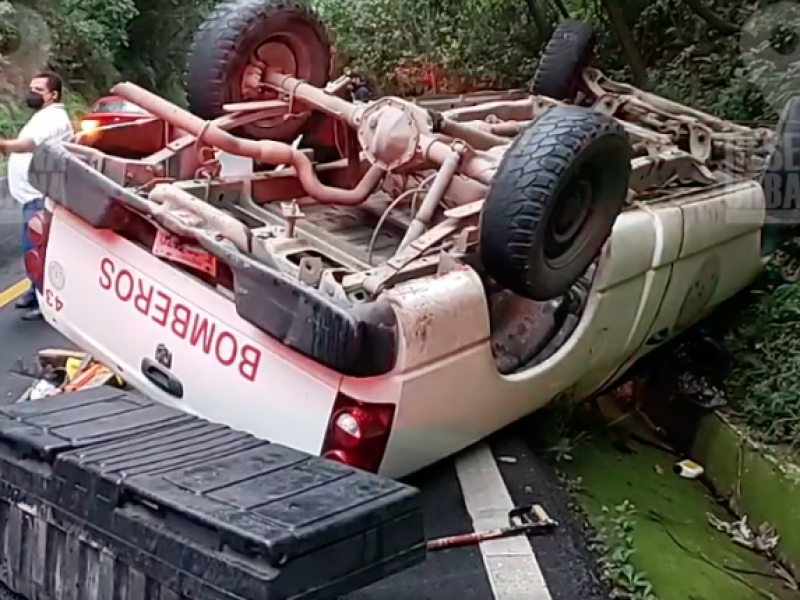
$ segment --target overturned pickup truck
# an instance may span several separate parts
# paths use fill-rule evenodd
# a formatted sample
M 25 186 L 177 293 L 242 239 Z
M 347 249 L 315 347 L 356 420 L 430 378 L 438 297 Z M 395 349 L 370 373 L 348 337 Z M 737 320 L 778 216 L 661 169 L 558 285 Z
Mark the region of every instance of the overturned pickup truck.
M 30 178 L 49 200 L 29 228 L 35 246 L 27 256 L 47 321 L 87 352 L 106 363 L 148 398 L 205 429 L 205 419 L 342 465 L 307 459 L 317 469 L 346 474 L 351 467 L 397 478 L 449 456 L 561 396 L 584 399 L 616 381 L 638 359 L 687 328 L 752 281 L 762 267 L 767 209 L 763 182 L 790 180 L 783 156 L 798 127 L 796 103 L 790 103 L 777 132 L 740 126 L 613 81 L 592 68 L 592 32 L 581 23 L 562 23 L 543 55 L 531 89 L 409 100 L 390 96 L 366 102 L 352 100 L 348 78 L 330 81 L 331 49 L 325 29 L 305 5 L 273 0 L 234 0 L 217 6 L 196 36 L 187 67 L 188 112 L 133 84 L 121 83 L 112 92 L 155 116 L 145 121 L 99 128 L 65 143 L 43 143 L 35 152 Z M 142 500 L 172 536 L 174 519 L 220 519 L 218 504 L 197 505 L 194 492 L 225 488 L 226 466 L 134 477 L 90 465 L 90 457 L 105 452 L 77 448 L 61 462 L 77 465 L 85 489 Z M 337 524 L 312 520 L 341 532 L 362 517 L 376 526 L 392 519 L 342 502 L 384 481 L 353 473 L 351 491 L 319 495 L 320 506 L 342 505 Z M 246 524 L 252 548 L 285 542 L 275 573 L 292 571 L 302 537 Z M 299 482 L 287 477 L 237 494 L 237 502 L 270 502 Z M 394 554 L 415 557 L 415 537 L 407 532 Z M 288 500 L 286 517 L 306 522 L 304 504 Z M 347 567 L 368 574 L 369 566 L 335 562 L 343 570 L 325 575 L 344 582 Z M 392 531 L 373 538 L 387 553 Z M 204 546 L 205 541 L 175 532 L 186 544 Z M 232 446 L 228 460 L 252 464 Z M 171 419 L 152 435 L 171 436 Z
M 30 177 L 50 201 L 31 227 L 36 246 L 27 259 L 38 280 L 46 319 L 77 345 L 110 366 L 150 399 L 275 442 L 391 477 L 400 477 L 450 455 L 563 395 L 582 399 L 612 383 L 642 356 L 679 333 L 752 281 L 761 267 L 767 213 L 763 181 L 790 181 L 783 156 L 798 126 L 796 103 L 790 103 L 778 132 L 743 127 L 608 79 L 591 67 L 592 33 L 583 23 L 564 22 L 548 46 L 529 90 L 409 100 L 389 96 L 366 102 L 350 101 L 348 78 L 328 82 L 331 49 L 324 28 L 305 5 L 257 0 L 222 3 L 199 29 L 188 63 L 187 90 L 191 113 L 131 83 L 120 83 L 112 92 L 155 115 L 149 120 L 97 129 L 68 143 L 45 143 L 37 149 Z

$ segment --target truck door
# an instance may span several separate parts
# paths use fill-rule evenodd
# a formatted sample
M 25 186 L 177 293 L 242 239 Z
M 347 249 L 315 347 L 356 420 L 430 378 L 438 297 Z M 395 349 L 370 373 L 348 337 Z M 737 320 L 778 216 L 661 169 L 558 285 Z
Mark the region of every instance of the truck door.
M 595 332 L 592 347 L 592 357 L 587 372 L 572 390 L 577 396 L 584 397 L 602 388 L 624 371 L 629 364 L 628 359 L 636 354 L 651 333 L 672 280 L 672 268 L 680 253 L 684 231 L 683 214 L 679 207 L 665 203 L 642 204 L 626 212 L 617 222 L 607 250 L 610 257 L 594 284 L 595 293 L 611 301 L 613 307 L 600 312 L 595 318 Z
M 734 184 L 727 184 L 678 197 L 669 203 L 682 212 L 683 232 L 681 246 L 671 270 L 671 275 L 662 304 L 636 356 L 641 356 L 697 322 L 715 307 L 752 283 L 762 268 L 761 251 L 761 231 L 764 221 L 764 200 L 762 188 L 753 181 Z
M 629 341 L 629 358 L 596 389 L 609 385 L 643 356 L 699 321 L 715 307 L 749 285 L 762 269 L 761 248 L 761 232 L 765 217 L 764 192 L 756 182 L 746 181 L 692 192 L 678 196 L 662 204 L 642 205 L 640 209 L 651 214 L 658 232 L 652 268 L 645 276 L 650 283 L 650 292 L 642 294 L 640 316 L 632 328 Z
M 640 205 L 639 210 L 648 215 L 654 236 L 654 242 L 648 270 L 643 275 L 643 287 L 640 304 L 625 347 L 626 356 L 635 355 L 639 349 L 653 333 L 659 316 L 674 280 L 673 268 L 682 248 L 684 233 L 684 216 L 681 209 L 668 203 L 650 205 L 644 204 Z

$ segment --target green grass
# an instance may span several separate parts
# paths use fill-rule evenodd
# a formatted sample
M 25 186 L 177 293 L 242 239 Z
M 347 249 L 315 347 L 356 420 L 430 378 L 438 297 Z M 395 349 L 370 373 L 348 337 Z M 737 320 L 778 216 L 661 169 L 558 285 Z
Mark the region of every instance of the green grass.
M 785 588 L 766 560 L 757 554 L 732 542 L 728 537 L 708 525 L 706 512 L 728 521 L 734 520 L 715 501 L 701 483 L 680 478 L 672 472 L 674 457 L 634 442 L 630 446 L 632 453 L 621 453 L 613 447 L 609 438 L 602 433 L 591 436 L 572 451 L 572 461 L 560 466 L 567 475 L 580 481 L 576 499 L 591 523 L 602 531 L 608 532 L 609 521 L 619 537 L 630 536 L 631 555 L 625 551 L 625 545 L 616 545 L 616 556 L 601 556 L 600 564 L 616 566 L 617 577 L 627 577 L 652 584 L 653 595 L 660 600 L 715 600 L 722 598 L 749 600 L 799 598 L 798 594 Z M 621 596 L 638 598 L 647 596 Z

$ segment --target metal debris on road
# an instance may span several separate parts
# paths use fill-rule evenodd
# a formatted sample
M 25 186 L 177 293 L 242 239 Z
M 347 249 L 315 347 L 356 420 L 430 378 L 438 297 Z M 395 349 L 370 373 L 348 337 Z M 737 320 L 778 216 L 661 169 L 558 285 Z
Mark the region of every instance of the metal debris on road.
M 550 517 L 541 505 L 534 504 L 514 508 L 509 513 L 509 526 L 504 528 L 481 532 L 476 532 L 445 537 L 427 541 L 427 551 L 434 551 L 476 544 L 486 541 L 504 538 L 523 534 L 527 535 L 549 533 L 559 524 Z

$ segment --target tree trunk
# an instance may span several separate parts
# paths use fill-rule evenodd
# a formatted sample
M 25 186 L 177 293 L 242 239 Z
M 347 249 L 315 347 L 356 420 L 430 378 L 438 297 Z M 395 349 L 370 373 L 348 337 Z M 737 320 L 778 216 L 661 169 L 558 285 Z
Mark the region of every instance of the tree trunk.
M 735 35 L 739 33 L 739 27 L 736 25 L 727 21 L 718 15 L 711 9 L 703 3 L 703 0 L 685 0 L 686 5 L 698 16 L 706 22 L 710 26 L 724 35 Z
M 626 22 L 621 8 L 617 0 L 600 0 L 607 13 L 612 26 L 618 37 L 631 69 L 634 85 L 641 88 L 646 88 L 648 84 L 647 79 L 646 67 L 637 47 L 632 34 Z
M 539 33 L 541 44 L 545 44 L 549 39 L 553 32 L 552 24 L 550 21 L 546 5 L 539 4 L 540 0 L 526 0 L 529 14 Z
M 565 5 L 563 0 L 552 0 L 553 5 L 557 8 L 558 13 L 560 14 L 561 18 L 567 19 L 570 15 L 568 10 Z

